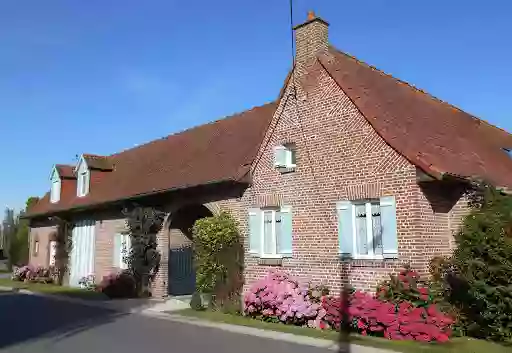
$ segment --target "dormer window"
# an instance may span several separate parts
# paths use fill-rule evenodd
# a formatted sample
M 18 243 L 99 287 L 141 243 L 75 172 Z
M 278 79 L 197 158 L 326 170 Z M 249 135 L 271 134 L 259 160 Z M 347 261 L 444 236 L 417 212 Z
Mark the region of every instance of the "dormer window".
M 77 197 L 83 197 L 87 195 L 89 191 L 90 175 L 90 171 L 87 163 L 84 157 L 82 156 L 76 168 L 77 184 Z
M 277 168 L 283 168 L 289 170 L 293 170 L 296 166 L 296 148 L 295 144 L 285 144 L 274 147 L 274 166 Z
M 512 158 L 512 148 L 503 148 L 503 151 L 508 154 L 508 156 Z
M 51 202 L 54 203 L 58 202 L 60 199 L 60 194 L 61 184 L 60 179 L 59 179 L 52 181 L 51 190 Z
M 51 203 L 56 203 L 60 200 L 61 188 L 61 180 L 60 176 L 56 167 L 54 167 L 52 172 L 51 179 L 50 200 Z
M 78 175 L 77 182 L 77 196 L 82 197 L 87 195 L 88 194 L 89 184 L 89 173 L 86 169 L 85 171 L 81 171 Z
M 93 175 L 98 175 L 98 173 L 108 173 L 113 171 L 114 167 L 111 160 L 107 157 L 103 156 L 88 154 L 82 154 L 74 170 L 77 180 L 77 197 L 83 197 L 89 194 L 90 189 L 91 173 L 96 173 Z

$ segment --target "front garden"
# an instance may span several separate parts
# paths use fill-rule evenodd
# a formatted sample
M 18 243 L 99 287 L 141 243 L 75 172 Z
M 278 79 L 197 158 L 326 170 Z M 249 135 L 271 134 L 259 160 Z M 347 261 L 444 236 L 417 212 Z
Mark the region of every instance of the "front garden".
M 456 236 L 457 248 L 451 258 L 432 258 L 430 278 L 421 279 L 413 269 L 406 267 L 397 275 L 390 275 L 389 279 L 379 284 L 373 293 L 359 291 L 347 288 L 342 295 L 316 283 L 304 283 L 282 271 L 272 271 L 252 285 L 246 293 L 241 293 L 240 277 L 241 269 L 235 259 L 239 259 L 237 225 L 228 214 L 198 220 L 193 229 L 196 253 L 197 277 L 197 291 L 191 303 L 192 309 L 182 314 L 214 320 L 315 336 L 337 338 L 341 332 L 349 332 L 351 341 L 407 352 L 417 351 L 422 352 L 499 352 L 512 351 L 512 245 L 512 198 L 486 185 L 476 185 L 470 195 L 472 211 L 464 220 L 461 230 Z
M 0 278 L 0 286 L 17 290 L 23 289 L 33 292 L 58 295 L 89 300 L 104 300 L 108 299 L 104 294 L 99 291 L 93 291 L 81 288 L 73 288 L 56 284 L 56 272 L 55 268 L 34 267 L 29 265 L 18 268 L 14 268 L 11 278 Z

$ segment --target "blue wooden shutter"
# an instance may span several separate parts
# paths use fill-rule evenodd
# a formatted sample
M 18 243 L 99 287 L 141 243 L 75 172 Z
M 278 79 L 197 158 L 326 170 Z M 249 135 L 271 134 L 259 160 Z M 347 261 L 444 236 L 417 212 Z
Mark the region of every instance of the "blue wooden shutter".
M 380 198 L 381 221 L 382 231 L 383 253 L 384 258 L 397 258 L 398 256 L 397 224 L 396 219 L 396 205 L 394 196 L 386 196 Z
M 284 146 L 280 145 L 275 147 L 274 148 L 274 166 L 277 167 L 282 167 L 286 166 L 286 149 Z
M 122 235 L 117 233 L 114 235 L 113 254 L 113 266 L 116 267 L 120 267 L 121 263 L 121 261 Z
M 260 209 L 256 208 L 249 208 L 249 218 L 248 222 L 249 234 L 249 252 L 255 254 L 260 254 L 261 252 L 262 223 L 262 213 Z
M 293 239 L 292 232 L 293 234 L 292 227 L 292 208 L 289 206 L 283 206 L 280 211 L 281 217 L 281 222 L 280 226 L 281 228 L 280 237 L 281 238 L 277 239 L 278 245 L 278 253 L 286 257 L 292 257 L 292 249 Z
M 342 257 L 349 257 L 353 256 L 354 248 L 353 223 L 352 205 L 350 201 L 340 201 L 336 204 L 338 223 L 339 252 Z

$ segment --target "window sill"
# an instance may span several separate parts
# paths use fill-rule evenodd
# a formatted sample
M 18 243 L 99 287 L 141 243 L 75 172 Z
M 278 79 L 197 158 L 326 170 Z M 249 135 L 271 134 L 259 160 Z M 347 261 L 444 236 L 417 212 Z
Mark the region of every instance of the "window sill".
M 344 261 L 362 261 L 360 262 L 369 261 L 381 261 L 379 262 L 387 261 L 391 261 L 398 260 L 398 256 L 385 256 L 387 257 L 381 256 L 365 256 L 359 255 L 355 256 L 349 255 L 339 255 L 341 260 Z
M 283 261 L 282 257 L 262 257 L 258 258 L 258 265 L 265 266 L 282 266 L 283 262 Z
M 287 166 L 275 166 L 276 169 L 282 174 L 294 172 L 296 168 L 296 165 L 289 165 Z

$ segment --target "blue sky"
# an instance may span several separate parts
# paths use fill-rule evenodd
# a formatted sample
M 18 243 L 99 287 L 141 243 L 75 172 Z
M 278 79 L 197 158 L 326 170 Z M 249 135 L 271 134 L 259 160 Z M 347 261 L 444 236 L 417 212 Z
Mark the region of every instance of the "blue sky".
M 76 155 L 84 152 L 106 155 L 273 100 L 277 96 L 291 62 L 291 46 L 288 0 L 228 1 L 115 0 L 53 1 L 0 1 L 0 152 L 2 163 L 0 174 L 0 206 L 21 207 L 28 196 L 44 194 L 49 188 L 49 176 L 53 163 L 74 163 Z M 509 102 L 512 95 L 512 47 L 506 42 L 512 32 L 512 2 L 504 0 L 492 2 L 462 1 L 382 1 L 294 0 L 294 24 L 302 22 L 310 8 L 330 23 L 330 41 L 337 47 L 508 131 L 512 131 L 512 110 Z

